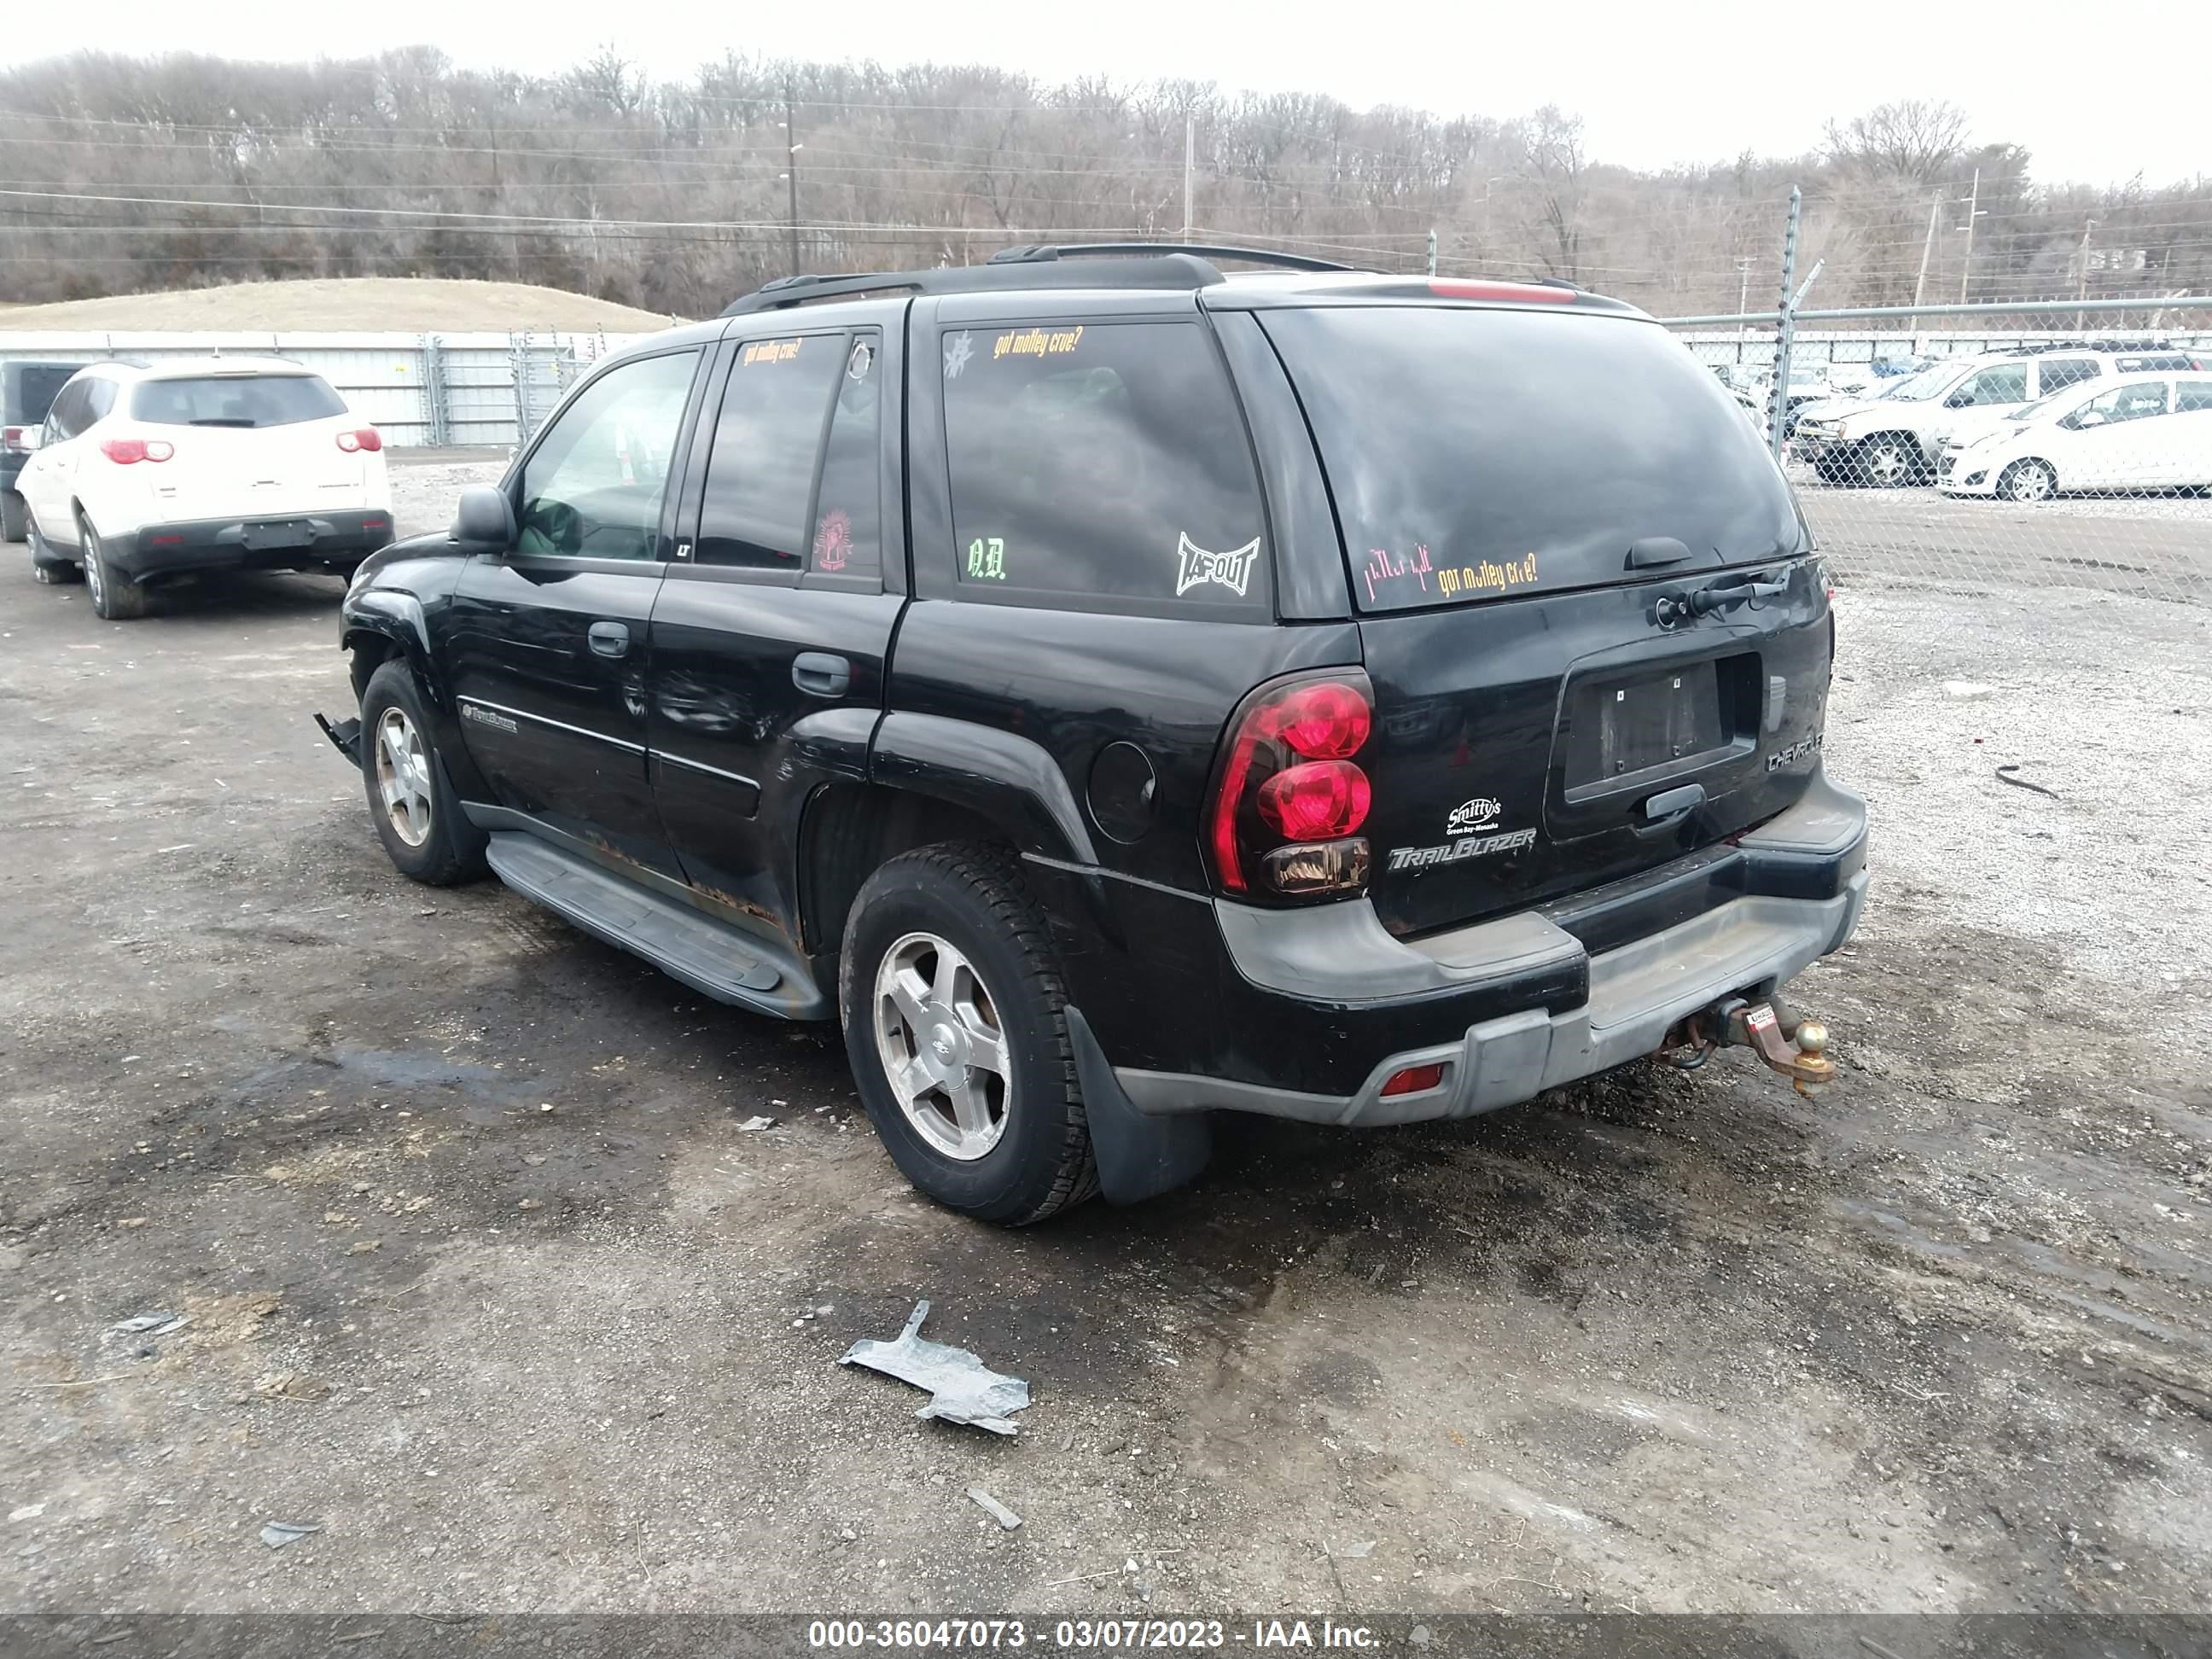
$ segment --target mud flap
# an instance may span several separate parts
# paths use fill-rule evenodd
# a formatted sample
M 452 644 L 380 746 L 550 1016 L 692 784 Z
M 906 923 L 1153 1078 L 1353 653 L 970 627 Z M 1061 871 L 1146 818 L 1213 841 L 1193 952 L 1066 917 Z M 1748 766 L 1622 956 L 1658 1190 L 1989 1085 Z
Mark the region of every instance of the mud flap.
M 1195 1178 L 1209 1163 L 1212 1149 L 1212 1114 L 1202 1112 L 1155 1116 L 1140 1113 L 1127 1098 L 1080 1011 L 1073 1006 L 1065 1009 L 1079 1080 L 1082 1091 L 1103 1197 L 1114 1205 L 1134 1204 L 1171 1190 Z
M 357 769 L 364 764 L 360 749 L 362 729 L 359 719 L 348 719 L 334 726 L 325 716 L 317 712 L 313 718 L 327 738 Z

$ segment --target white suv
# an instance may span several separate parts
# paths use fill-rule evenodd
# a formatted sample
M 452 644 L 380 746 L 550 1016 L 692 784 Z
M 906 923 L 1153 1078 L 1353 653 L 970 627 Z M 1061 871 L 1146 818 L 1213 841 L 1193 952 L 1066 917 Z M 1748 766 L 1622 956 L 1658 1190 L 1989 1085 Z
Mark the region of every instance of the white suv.
M 1796 428 L 1794 449 L 1826 482 L 1891 487 L 1933 477 L 1945 444 L 1954 436 L 1979 432 L 1996 418 L 2070 386 L 2124 373 L 2187 369 L 2185 353 L 2117 353 L 2086 348 L 1984 356 L 1938 362 L 1865 404 L 1808 409 Z
M 28 509 L 31 557 L 40 581 L 72 580 L 82 566 L 97 614 L 115 620 L 143 615 L 148 583 L 216 569 L 327 568 L 344 574 L 393 538 L 382 439 L 323 378 L 294 363 L 270 358 L 173 359 L 149 366 L 101 362 L 80 371 L 58 395 L 16 486 Z

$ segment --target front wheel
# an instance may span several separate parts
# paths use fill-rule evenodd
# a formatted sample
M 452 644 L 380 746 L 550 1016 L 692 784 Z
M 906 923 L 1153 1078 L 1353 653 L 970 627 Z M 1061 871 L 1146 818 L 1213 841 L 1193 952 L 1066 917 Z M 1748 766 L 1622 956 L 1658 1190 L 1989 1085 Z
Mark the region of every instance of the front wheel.
M 1861 443 L 1854 456 L 1853 473 L 1859 483 L 1874 487 L 1892 488 L 1909 483 L 1919 470 L 1919 459 L 1910 440 L 1896 436 L 1878 436 Z
M 368 803 L 378 836 L 392 861 L 403 875 L 428 885 L 453 885 L 483 874 L 486 836 L 465 819 L 436 750 L 425 708 L 412 673 L 405 663 L 396 659 L 381 664 L 372 675 L 362 696 L 359 750 Z
M 848 919 L 841 968 L 841 1006 L 848 1056 L 869 1118 L 895 1162 L 915 1188 L 949 1209 L 1007 1226 L 1036 1223 L 1095 1194 L 1097 1172 L 1066 1019 L 1064 991 L 1045 927 L 1021 888 L 1012 857 L 984 845 L 955 843 L 922 848 L 886 862 L 861 889 Z
M 147 608 L 146 589 L 142 583 L 131 580 L 109 558 L 89 520 L 81 516 L 77 520 L 84 574 L 95 614 L 106 620 L 130 620 L 143 617 Z
M 1997 494 L 2004 499 L 2015 502 L 2033 503 L 2047 500 L 2057 492 L 2056 474 L 2047 463 L 2036 459 L 2025 459 L 2008 465 L 2000 476 L 1996 488 Z

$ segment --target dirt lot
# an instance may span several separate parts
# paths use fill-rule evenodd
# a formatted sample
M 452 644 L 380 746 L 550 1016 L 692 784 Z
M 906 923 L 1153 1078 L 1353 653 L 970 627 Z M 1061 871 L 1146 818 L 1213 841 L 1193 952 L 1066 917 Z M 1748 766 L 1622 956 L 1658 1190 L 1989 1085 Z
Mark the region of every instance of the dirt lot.
M 424 278 L 370 277 L 254 283 L 0 307 L 0 331 L 23 330 L 82 331 L 193 330 L 265 331 L 270 330 L 504 331 L 514 329 L 651 332 L 669 325 L 667 317 L 568 291 L 521 283 Z
M 724 1011 L 490 885 L 435 893 L 397 878 L 370 835 L 357 782 L 308 720 L 345 700 L 331 580 L 283 577 L 177 593 L 142 623 L 100 624 L 78 589 L 40 589 L 12 547 L 0 576 L 0 1609 L 587 1609 L 2204 1610 L 2212 1601 L 2211 1091 L 2211 648 L 2204 610 L 2089 592 L 1964 595 L 1887 579 L 1846 587 L 1830 765 L 1873 799 L 1878 887 L 1859 940 L 1801 984 L 1848 1059 L 1847 1081 L 1813 1104 L 1734 1055 L 1693 1076 L 1647 1068 L 1474 1122 L 1355 1135 L 1262 1122 L 1231 1125 L 1202 1184 L 1137 1212 L 1097 1206 L 1021 1235 L 976 1228 L 914 1200 L 860 1117 L 834 1036 Z M 834 1362 L 857 1336 L 890 1337 L 922 1297 L 931 1327 L 1034 1385 L 1018 1439 L 915 1420 L 919 1395 Z M 406 467 L 402 522 L 443 517 L 458 471 Z M 963 1494 L 975 1484 L 1026 1517 L 1005 1533 Z M 271 1519 L 324 1527 L 278 1551 L 257 1537 Z M 113 1328 L 153 1313 L 190 1316 L 169 1335 Z M 2056 799 L 1999 783 L 2012 761 Z

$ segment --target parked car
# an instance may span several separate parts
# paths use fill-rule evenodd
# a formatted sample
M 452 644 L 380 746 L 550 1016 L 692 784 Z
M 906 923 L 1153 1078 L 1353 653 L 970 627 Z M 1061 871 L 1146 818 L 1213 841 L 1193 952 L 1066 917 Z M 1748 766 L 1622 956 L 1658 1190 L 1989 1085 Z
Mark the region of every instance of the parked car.
M 85 577 L 98 615 L 118 621 L 143 615 L 147 587 L 190 574 L 227 569 L 325 569 L 349 574 L 366 556 L 393 538 L 382 440 L 320 375 L 282 359 L 173 359 L 149 366 L 99 362 L 78 372 L 57 395 L 17 485 L 28 510 L 30 553 L 38 579 L 51 583 Z
M 1911 483 L 1934 476 L 1946 431 L 1961 411 L 2008 412 L 2067 386 L 2124 371 L 2118 367 L 2185 367 L 2178 355 L 2170 362 L 2084 349 L 2054 353 L 2014 351 L 1943 362 L 1909 378 L 1885 395 L 1854 408 L 1825 410 L 1800 422 L 1796 450 L 1826 482 L 1887 487 Z
M 38 434 L 56 396 L 86 362 L 12 360 L 0 363 L 0 538 L 11 543 L 26 539 L 28 515 L 17 487 L 18 477 L 37 442 Z
M 1826 1079 L 1826 1033 L 1771 1000 L 1798 970 L 1851 935 L 1865 890 L 1863 803 L 1824 777 L 1821 745 L 1834 641 L 1826 578 L 1779 469 L 1710 373 L 1632 307 L 1563 287 L 1382 276 L 1267 255 L 1296 273 L 1225 276 L 1206 253 L 1039 248 L 932 272 L 778 280 L 711 321 L 639 342 L 592 369 L 495 487 L 467 491 L 451 532 L 402 542 L 365 564 L 343 607 L 359 715 L 323 726 L 362 773 L 374 829 L 399 872 L 434 885 L 483 872 L 714 998 L 789 1019 L 840 1019 L 862 1103 L 896 1163 L 924 1194 L 978 1218 L 1029 1223 L 1091 1194 L 1128 1202 L 1188 1180 L 1205 1163 L 1218 1110 L 1370 1126 L 1484 1112 L 1668 1047 L 1746 1042 L 1799 1083 Z
M 2143 352 L 2093 349 L 2036 359 L 2029 388 L 2034 395 L 2017 404 L 1986 401 L 1954 410 L 1947 407 L 1929 428 L 1939 456 L 1954 444 L 1966 445 L 1984 434 L 2000 429 L 2024 410 L 2073 386 L 2138 373 L 2184 371 L 2194 366 L 2187 352 L 2171 349 Z
M 1937 488 L 1948 495 L 1993 495 L 2017 502 L 2037 502 L 2064 491 L 2147 491 L 2212 486 L 2212 376 L 2135 373 L 2093 385 L 2076 385 L 2020 411 L 2005 425 L 1948 448 L 1941 463 Z

